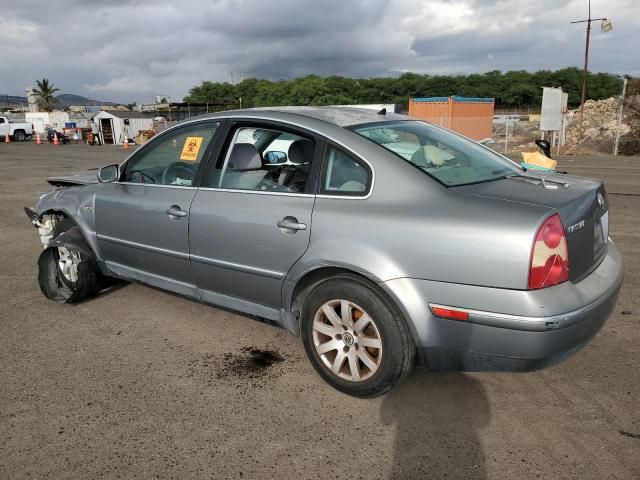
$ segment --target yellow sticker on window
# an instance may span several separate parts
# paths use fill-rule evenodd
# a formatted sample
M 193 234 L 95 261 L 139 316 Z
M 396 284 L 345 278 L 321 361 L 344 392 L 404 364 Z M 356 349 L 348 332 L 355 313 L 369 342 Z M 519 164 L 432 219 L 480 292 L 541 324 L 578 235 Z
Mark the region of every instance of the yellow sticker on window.
M 200 148 L 203 141 L 203 137 L 187 137 L 185 140 L 182 151 L 180 156 L 180 160 L 185 161 L 196 161 L 197 159 Z

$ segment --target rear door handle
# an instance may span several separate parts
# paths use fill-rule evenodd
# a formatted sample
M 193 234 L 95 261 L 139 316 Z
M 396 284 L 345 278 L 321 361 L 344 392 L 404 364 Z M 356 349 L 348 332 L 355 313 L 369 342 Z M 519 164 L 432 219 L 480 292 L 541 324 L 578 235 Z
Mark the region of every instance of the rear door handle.
M 284 230 L 294 231 L 307 230 L 307 224 L 298 222 L 298 220 L 294 217 L 288 216 L 277 222 L 278 227 Z
M 181 218 L 186 217 L 188 213 L 187 212 L 182 210 L 179 206 L 175 205 L 173 205 L 168 210 L 167 208 L 166 213 L 169 217 L 176 218 Z

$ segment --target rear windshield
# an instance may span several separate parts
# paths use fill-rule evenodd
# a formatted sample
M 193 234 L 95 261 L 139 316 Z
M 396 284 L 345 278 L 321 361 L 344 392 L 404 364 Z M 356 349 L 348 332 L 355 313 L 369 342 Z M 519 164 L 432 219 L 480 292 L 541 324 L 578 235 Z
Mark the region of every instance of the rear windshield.
M 351 130 L 387 149 L 447 186 L 457 186 L 492 181 L 511 175 L 521 174 L 522 170 L 514 163 L 475 142 L 449 131 L 420 121 L 398 121 L 369 125 L 353 126 Z

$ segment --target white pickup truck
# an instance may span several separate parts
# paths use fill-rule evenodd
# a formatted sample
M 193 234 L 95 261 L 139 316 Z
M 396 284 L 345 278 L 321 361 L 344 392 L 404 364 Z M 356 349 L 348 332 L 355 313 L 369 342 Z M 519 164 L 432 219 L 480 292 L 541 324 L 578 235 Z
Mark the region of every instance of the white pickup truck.
M 15 141 L 24 141 L 32 138 L 33 132 L 33 124 L 25 122 L 10 122 L 7 117 L 0 116 L 0 141 L 4 141 L 4 139 L 7 134 Z

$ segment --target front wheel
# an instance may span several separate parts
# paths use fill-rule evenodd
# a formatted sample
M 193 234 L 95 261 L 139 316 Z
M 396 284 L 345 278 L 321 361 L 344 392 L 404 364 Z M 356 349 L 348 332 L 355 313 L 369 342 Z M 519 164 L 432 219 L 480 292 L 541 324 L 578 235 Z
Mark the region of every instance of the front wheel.
M 95 295 L 103 288 L 108 285 L 107 279 L 100 272 L 95 258 L 88 245 L 80 246 L 74 242 L 54 241 L 55 245 L 44 250 L 38 260 L 38 279 L 41 291 L 48 298 L 59 303 L 74 303 Z M 65 219 L 56 226 L 53 236 L 54 240 L 61 238 L 63 234 L 79 228 L 70 221 Z
M 324 281 L 314 288 L 304 302 L 302 317 L 302 337 L 306 352 L 314 367 L 326 382 L 344 393 L 359 397 L 374 397 L 385 393 L 401 381 L 409 372 L 413 364 L 415 349 L 410 334 L 400 313 L 375 287 L 356 276 L 346 275 Z

